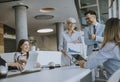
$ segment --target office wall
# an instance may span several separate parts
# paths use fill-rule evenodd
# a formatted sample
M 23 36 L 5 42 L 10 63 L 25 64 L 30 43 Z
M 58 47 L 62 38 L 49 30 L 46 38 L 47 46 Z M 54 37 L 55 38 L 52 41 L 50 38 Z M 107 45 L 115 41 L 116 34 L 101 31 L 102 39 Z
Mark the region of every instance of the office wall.
M 5 54 L 7 52 L 14 52 L 16 49 L 16 42 L 15 33 L 15 29 L 12 28 L 6 25 L 4 25 L 4 50 Z
M 4 46 L 4 50 L 5 48 L 4 52 L 15 52 L 16 50 L 16 40 L 14 39 L 4 38 L 4 44 L 5 42 Z
M 35 37 L 36 42 L 37 40 L 36 47 L 36 51 L 37 49 L 38 47 L 39 49 L 42 50 L 48 51 L 48 50 L 52 51 L 56 51 L 57 49 L 57 45 L 56 34 L 52 34 L 54 35 L 47 35 L 43 36 Z M 7 52 L 12 52 L 16 51 L 16 39 L 12 38 L 8 38 L 4 37 L 4 42 L 3 40 L 4 44 L 4 47 L 0 49 L 4 49 L 5 54 Z M 14 35 L 15 37 L 15 29 L 12 28 L 6 25 L 4 25 L 4 34 L 10 35 Z
M 34 38 L 37 40 L 37 47 L 41 50 L 51 50 L 53 51 L 57 50 L 57 44 L 56 35 L 52 35 L 48 36 L 42 36 Z
M 3 53 L 4 51 L 4 36 L 3 38 L 4 34 L 4 30 L 3 26 L 4 26 L 1 22 L 0 25 L 0 53 Z

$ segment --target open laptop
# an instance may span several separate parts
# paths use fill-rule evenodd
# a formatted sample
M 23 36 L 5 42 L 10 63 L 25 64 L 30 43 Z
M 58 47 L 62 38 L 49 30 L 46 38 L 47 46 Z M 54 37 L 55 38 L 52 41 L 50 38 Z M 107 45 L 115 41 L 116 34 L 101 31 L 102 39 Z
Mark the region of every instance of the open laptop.
M 21 71 L 22 73 L 25 72 L 29 72 L 40 71 L 42 69 L 40 68 L 36 68 L 35 65 L 37 61 L 38 53 L 33 51 L 29 53 L 29 57 L 26 63 L 25 68 Z

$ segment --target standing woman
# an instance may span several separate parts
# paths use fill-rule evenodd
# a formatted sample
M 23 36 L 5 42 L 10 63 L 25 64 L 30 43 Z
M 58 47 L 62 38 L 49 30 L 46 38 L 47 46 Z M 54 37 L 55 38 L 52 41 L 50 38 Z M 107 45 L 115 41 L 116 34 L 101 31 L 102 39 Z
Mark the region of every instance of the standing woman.
M 82 60 L 78 62 L 80 66 L 81 67 L 88 68 L 92 69 L 98 66 L 99 65 L 103 64 L 103 65 L 105 68 L 107 72 L 107 75 L 110 76 L 117 70 L 120 69 L 120 19 L 116 18 L 111 18 L 109 19 L 108 19 L 105 25 L 104 35 L 104 39 L 102 44 L 102 48 L 99 50 L 98 54 L 94 56 L 86 62 Z
M 70 54 L 68 54 L 67 49 L 67 45 L 68 43 L 72 43 L 77 44 L 78 43 L 82 43 L 82 41 L 80 33 L 74 30 L 74 29 L 76 26 L 76 20 L 73 18 L 71 17 L 67 19 L 67 30 L 64 31 L 62 35 L 62 39 L 59 46 L 59 51 L 63 52 L 62 53 L 62 59 L 61 57 L 62 61 L 62 64 L 63 66 L 70 65 L 71 59 L 72 58 Z

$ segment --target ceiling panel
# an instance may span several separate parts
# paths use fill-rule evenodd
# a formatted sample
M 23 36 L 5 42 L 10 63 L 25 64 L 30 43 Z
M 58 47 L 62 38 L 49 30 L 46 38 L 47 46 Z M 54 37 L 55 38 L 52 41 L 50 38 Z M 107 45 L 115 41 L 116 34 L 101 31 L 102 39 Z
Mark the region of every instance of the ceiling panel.
M 3 3 L 15 1 L 21 1 L 19 0 L 0 0 L 0 3 Z

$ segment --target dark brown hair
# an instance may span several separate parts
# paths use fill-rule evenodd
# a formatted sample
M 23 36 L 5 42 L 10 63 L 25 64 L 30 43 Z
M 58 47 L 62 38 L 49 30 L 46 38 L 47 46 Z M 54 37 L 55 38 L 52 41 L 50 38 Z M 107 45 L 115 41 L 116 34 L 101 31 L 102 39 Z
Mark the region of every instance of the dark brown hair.
M 89 10 L 83 14 L 86 16 L 88 14 L 95 15 L 96 17 L 96 13 L 94 11 L 90 10 Z
M 26 39 L 21 39 L 18 44 L 18 46 L 16 52 L 21 52 L 22 51 L 21 47 L 24 43 L 25 42 L 29 40 Z M 27 52 L 27 59 L 29 56 L 29 52 Z

